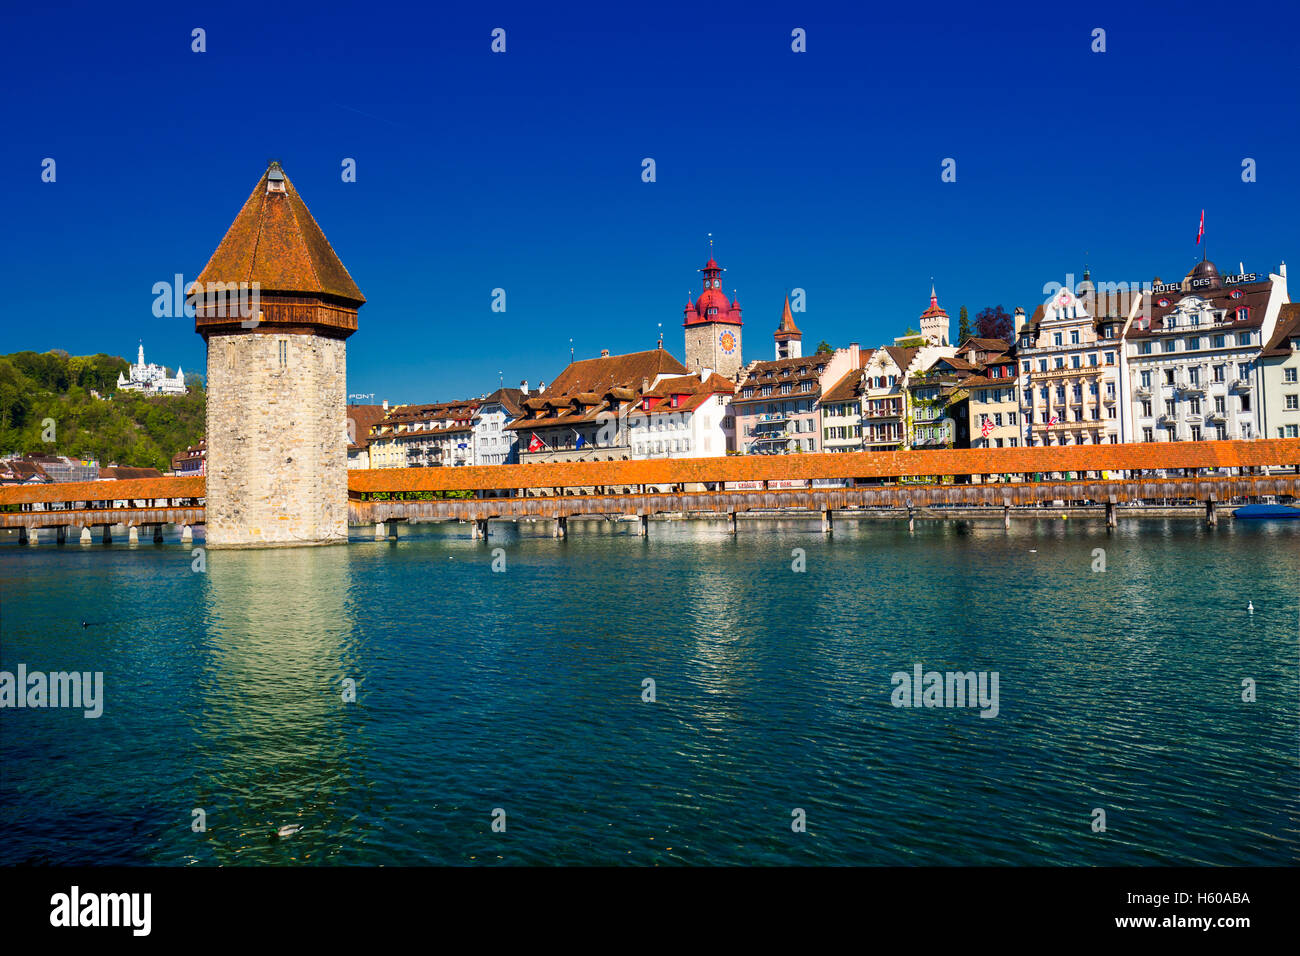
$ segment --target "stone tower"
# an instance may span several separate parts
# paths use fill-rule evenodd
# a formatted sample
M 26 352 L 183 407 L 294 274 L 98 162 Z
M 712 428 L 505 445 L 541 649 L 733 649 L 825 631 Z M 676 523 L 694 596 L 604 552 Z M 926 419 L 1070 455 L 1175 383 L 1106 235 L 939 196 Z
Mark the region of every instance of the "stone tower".
M 685 347 L 686 367 L 698 375 L 703 369 L 712 369 L 727 379 L 736 379 L 743 366 L 741 340 L 742 326 L 741 309 L 736 300 L 729 301 L 721 288 L 721 268 L 711 256 L 703 269 L 703 292 L 694 304 L 688 302 L 684 310 Z
M 932 292 L 929 306 L 919 317 L 920 333 L 931 346 L 949 346 L 950 324 L 949 315 L 937 304 L 937 295 L 932 284 Z
M 775 348 L 775 356 L 776 360 L 801 357 L 801 344 L 802 334 L 795 324 L 793 319 L 788 294 L 785 301 L 781 323 L 774 334 Z
M 358 308 L 366 301 L 278 163 L 272 161 L 188 294 L 195 307 L 196 330 L 207 343 L 207 412 L 206 543 L 213 547 L 288 546 L 347 542 L 346 338 L 356 330 Z

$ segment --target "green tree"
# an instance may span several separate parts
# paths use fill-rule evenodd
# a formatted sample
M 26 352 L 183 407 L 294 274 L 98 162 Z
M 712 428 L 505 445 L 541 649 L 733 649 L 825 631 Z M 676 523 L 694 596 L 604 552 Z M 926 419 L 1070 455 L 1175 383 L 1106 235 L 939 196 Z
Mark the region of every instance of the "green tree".
M 819 343 L 814 353 L 818 355 L 825 354 L 832 354 L 836 349 L 824 340 Z
M 959 345 L 971 337 L 971 328 L 967 306 L 961 305 L 959 312 L 959 330 L 958 339 Z

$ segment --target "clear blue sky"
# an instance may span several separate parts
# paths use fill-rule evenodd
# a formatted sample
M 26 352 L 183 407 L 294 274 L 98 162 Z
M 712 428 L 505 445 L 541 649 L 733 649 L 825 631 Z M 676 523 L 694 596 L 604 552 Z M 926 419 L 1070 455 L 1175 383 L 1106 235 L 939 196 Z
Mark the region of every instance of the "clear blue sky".
M 1297 255 L 1300 78 L 1294 5 L 1071 5 L 726 3 L 325 5 L 284 2 L 251 4 L 42 6 L 9 4 L 4 14 L 2 190 L 4 297 L 0 352 L 52 348 L 133 356 L 141 338 L 151 361 L 202 371 L 205 351 L 189 320 L 153 317 L 153 283 L 201 270 L 271 157 L 280 160 L 368 300 L 349 346 L 349 391 L 404 402 L 450 399 L 557 376 L 573 347 L 579 357 L 653 347 L 662 321 L 667 347 L 682 356 L 681 309 L 707 255 L 707 232 L 745 311 L 745 358 L 768 358 L 786 289 L 806 289 L 805 342 L 880 344 L 903 332 L 927 305 L 931 275 L 955 325 L 958 307 L 1036 305 L 1043 284 L 1091 263 L 1094 278 L 1132 281 L 1179 275 L 1196 261 L 1195 229 L 1204 206 L 1209 254 L 1225 270 L 1266 271 Z M 507 53 L 490 52 L 492 28 L 507 29 Z M 207 53 L 191 53 L 192 28 L 206 29 Z M 1257 160 L 1258 182 L 1242 183 L 1242 158 Z M 940 182 L 943 158 L 957 160 L 957 182 Z M 807 30 L 807 53 L 791 52 L 793 28 Z M 356 158 L 357 182 L 341 181 L 342 158 Z M 641 182 L 642 158 L 656 159 L 657 182 Z M 43 158 L 57 160 L 57 182 L 41 182 Z M 1093 28 L 1106 29 L 1106 53 L 1091 53 Z M 507 291 L 506 313 L 490 311 L 495 287 Z

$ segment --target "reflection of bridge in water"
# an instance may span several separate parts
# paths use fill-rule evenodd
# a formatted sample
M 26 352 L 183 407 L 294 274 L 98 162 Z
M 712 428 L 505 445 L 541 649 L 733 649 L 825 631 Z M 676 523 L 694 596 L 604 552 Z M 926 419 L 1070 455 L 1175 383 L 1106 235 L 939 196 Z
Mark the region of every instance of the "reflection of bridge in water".
M 735 531 L 737 515 L 753 512 L 807 513 L 821 518 L 823 529 L 830 532 L 835 512 L 869 513 L 869 509 L 980 508 L 1009 520 L 1013 508 L 1061 503 L 1094 507 L 1113 525 L 1119 503 L 1162 502 L 1205 503 L 1207 522 L 1217 521 L 1216 503 L 1273 496 L 1300 496 L 1300 439 L 1069 446 L 593 462 L 354 471 L 349 473 L 349 520 L 352 525 L 375 525 L 376 538 L 395 534 L 395 522 L 471 521 L 475 537 L 485 535 L 489 520 L 553 520 L 557 535 L 564 535 L 569 517 L 635 517 L 643 535 L 652 516 L 662 514 L 721 515 Z M 89 540 L 90 528 L 128 527 L 135 541 L 140 527 L 152 528 L 157 542 L 166 523 L 188 528 L 203 521 L 204 479 L 191 477 L 19 486 L 0 489 L 0 527 L 20 528 L 23 537 L 53 527 L 61 544 L 68 528 L 83 528 L 82 541 Z

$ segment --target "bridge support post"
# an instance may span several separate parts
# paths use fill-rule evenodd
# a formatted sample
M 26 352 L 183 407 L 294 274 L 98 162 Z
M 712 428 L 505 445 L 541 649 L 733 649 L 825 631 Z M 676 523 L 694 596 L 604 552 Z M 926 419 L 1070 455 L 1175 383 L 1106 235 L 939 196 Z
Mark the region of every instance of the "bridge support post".
M 473 537 L 482 540 L 486 540 L 488 536 L 488 519 L 475 519 L 474 524 Z
M 138 545 L 139 541 L 138 528 L 134 525 L 130 525 L 128 531 L 128 545 Z
M 56 545 L 65 545 L 67 538 L 67 526 L 61 525 L 56 528 Z
M 728 514 L 728 530 L 730 534 L 735 535 L 737 532 L 737 513 L 731 510 Z
M 160 523 L 153 526 L 153 542 L 156 546 L 164 543 L 163 532 L 163 525 Z
M 192 543 L 193 539 L 193 534 L 192 527 L 188 525 L 183 525 L 181 533 L 181 541 L 183 544 L 188 543 Z
M 28 545 L 30 541 L 29 532 L 26 526 L 19 526 L 19 545 L 24 546 Z
M 90 546 L 93 542 L 93 538 L 91 530 L 89 526 L 81 528 L 80 539 L 80 544 L 83 546 Z
M 1116 506 L 1115 495 L 1110 497 L 1106 504 L 1106 525 L 1109 531 L 1115 529 L 1117 525 Z
M 1010 526 L 1010 512 L 1011 500 L 1008 498 L 1004 498 L 1003 507 L 1003 519 L 1004 529 L 1009 530 Z
M 908 527 L 909 533 L 913 533 L 915 529 L 914 524 L 914 515 L 913 508 L 909 503 L 908 508 Z
M 558 515 L 555 519 L 554 533 L 554 537 L 558 539 L 563 539 L 567 537 L 567 517 Z
M 104 545 L 112 545 L 112 540 L 111 525 L 103 525 L 102 530 L 101 543 Z
M 383 522 L 376 522 L 374 532 L 374 540 L 379 541 L 385 540 L 387 536 L 385 526 Z
M 833 534 L 833 512 L 828 509 L 822 512 L 821 519 L 821 529 L 824 534 Z
M 395 544 L 398 540 L 398 529 L 399 523 L 395 520 L 391 520 L 386 524 L 387 536 L 387 540 L 391 543 Z
M 29 535 L 29 544 L 32 546 L 37 546 L 40 542 L 40 529 L 36 528 L 31 528 Z
M 1206 500 L 1206 526 L 1214 529 L 1217 525 L 1217 518 L 1216 501 L 1215 497 L 1212 493 Z
M 638 515 L 638 526 L 639 536 L 644 537 L 648 537 L 648 515 L 644 514 Z

